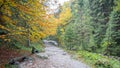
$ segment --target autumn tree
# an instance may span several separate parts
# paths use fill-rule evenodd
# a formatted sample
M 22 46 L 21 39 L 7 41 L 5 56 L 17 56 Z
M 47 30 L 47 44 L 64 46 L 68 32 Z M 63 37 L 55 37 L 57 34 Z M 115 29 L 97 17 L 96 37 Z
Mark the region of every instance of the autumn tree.
M 23 0 L 18 1 L 14 0 L 1 0 L 0 3 L 0 41 L 4 44 L 6 43 L 4 42 L 9 42 L 9 46 L 11 43 L 11 45 L 15 45 L 18 41 L 18 43 L 23 43 L 21 44 L 26 45 L 26 40 L 31 41 L 29 40 L 36 42 L 34 41 L 38 41 L 38 39 L 43 38 L 40 35 L 40 31 L 42 31 L 40 25 L 42 22 L 43 24 L 45 13 L 45 11 L 42 4 L 43 2 L 42 0 L 41 2 L 38 0 L 34 0 L 36 1 L 30 0 L 29 1 Z M 35 26 L 37 27 L 34 27 Z

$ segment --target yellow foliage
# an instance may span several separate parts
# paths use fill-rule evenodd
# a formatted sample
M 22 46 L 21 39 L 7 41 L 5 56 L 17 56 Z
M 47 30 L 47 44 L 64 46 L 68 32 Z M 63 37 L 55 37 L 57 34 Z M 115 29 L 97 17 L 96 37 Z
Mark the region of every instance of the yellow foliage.
M 40 4 L 39 0 L 28 0 L 26 3 L 20 4 L 19 1 L 17 2 L 14 0 L 7 0 L 5 5 L 4 6 L 3 8 L 2 6 L 2 13 L 4 13 L 4 14 L 0 16 L 2 20 L 3 20 L 5 21 L 2 23 L 6 23 L 6 24 L 11 26 L 9 27 L 7 27 L 3 25 L 0 25 L 0 28 L 6 30 L 10 32 L 6 35 L 8 35 L 12 37 L 12 35 L 15 39 L 19 39 L 19 37 L 15 38 L 18 34 L 20 37 L 25 36 L 28 38 L 28 34 L 29 35 L 31 36 L 29 37 L 32 42 L 40 41 L 38 40 L 41 38 L 43 38 L 49 35 L 55 35 L 56 33 L 57 27 L 60 25 L 64 25 L 66 24 L 65 20 L 66 22 L 71 16 L 70 8 L 66 8 L 65 10 L 61 12 L 60 17 L 59 19 L 54 18 L 53 15 L 47 15 L 44 9 L 44 7 L 41 3 L 43 3 L 44 1 L 45 0 L 41 0 L 42 1 Z M 10 9 L 10 6 L 14 8 L 15 8 L 15 10 L 19 11 L 18 16 L 17 14 L 18 18 L 18 19 L 14 20 L 9 16 L 16 15 L 17 12 L 15 13 L 16 12 L 12 13 L 14 12 Z M 22 18 L 23 24 L 25 19 L 25 22 L 29 27 L 26 28 L 25 26 L 17 25 L 21 20 Z M 2 2 L 3 4 L 3 0 L 0 0 L 0 6 L 1 4 Z M 6 37 L 4 36 L 0 36 L 0 38 L 4 38 Z M 62 29 L 61 30 L 64 34 L 64 29 Z M 20 17 L 20 21 L 19 19 Z M 29 34 L 28 32 L 29 30 Z M 5 40 L 7 39 L 3 39 Z
M 42 34 L 39 34 L 43 37 L 50 35 L 55 35 L 57 30 L 57 27 L 60 25 L 65 25 L 66 24 L 65 20 L 66 21 L 72 16 L 70 8 L 66 8 L 60 15 L 60 18 L 58 19 L 54 18 L 52 15 L 48 15 L 45 17 L 43 17 L 49 21 L 44 23 L 39 23 L 42 29 L 43 29 Z M 64 29 L 62 29 L 61 30 L 64 34 Z M 43 33 L 44 36 L 42 36 Z
M 0 25 L 0 28 L 5 30 L 10 31 L 10 29 L 9 29 L 4 26 Z
M 70 8 L 66 8 L 60 15 L 60 19 L 58 20 L 60 20 L 60 24 L 64 25 L 68 22 L 65 22 L 70 19 L 72 15 L 71 13 L 71 9 Z

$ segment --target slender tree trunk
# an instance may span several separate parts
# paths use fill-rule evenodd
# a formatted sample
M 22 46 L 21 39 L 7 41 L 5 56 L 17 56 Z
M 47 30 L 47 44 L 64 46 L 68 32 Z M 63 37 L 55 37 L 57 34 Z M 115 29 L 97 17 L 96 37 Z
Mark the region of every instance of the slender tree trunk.
M 28 27 L 28 38 L 27 43 L 28 45 L 26 46 L 30 47 L 30 32 Z

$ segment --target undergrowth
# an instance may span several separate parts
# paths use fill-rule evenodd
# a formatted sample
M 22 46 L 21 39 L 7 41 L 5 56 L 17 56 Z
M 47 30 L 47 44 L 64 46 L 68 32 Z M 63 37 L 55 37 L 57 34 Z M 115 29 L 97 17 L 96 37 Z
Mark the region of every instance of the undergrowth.
M 8 63 L 11 58 L 20 57 L 20 56 L 23 56 L 26 55 L 26 56 L 28 55 L 31 54 L 31 51 L 32 51 L 32 47 L 35 47 L 35 49 L 37 49 L 39 52 L 43 52 L 44 51 L 44 47 L 43 44 L 41 44 L 40 42 L 39 43 L 34 43 L 30 45 L 30 47 L 19 44 L 16 44 L 15 46 L 4 47 L 4 49 L 1 47 L 0 51 L 1 50 L 0 54 L 1 56 L 5 56 L 5 57 L 0 57 L 1 60 L 3 61 L 6 61 L 5 64 L 2 64 L 0 65 L 0 68 L 2 67 L 4 67 L 4 68 L 17 68 L 17 65 L 10 65 L 6 63 L 8 61 Z M 11 56 L 8 56 L 9 53 Z M 2 51 L 4 51 L 3 53 Z M 11 57 L 11 56 L 13 56 Z M 6 59 L 6 58 L 8 58 Z M 4 53 L 5 52 L 5 53 Z M 7 52 L 7 53 L 6 52 Z M 2 62 L 3 63 L 3 62 Z
M 113 58 L 109 58 L 106 56 L 105 56 L 98 54 L 85 51 L 78 51 L 76 52 L 77 58 L 82 58 L 84 62 L 88 63 L 90 65 L 94 68 L 120 68 L 120 61 Z

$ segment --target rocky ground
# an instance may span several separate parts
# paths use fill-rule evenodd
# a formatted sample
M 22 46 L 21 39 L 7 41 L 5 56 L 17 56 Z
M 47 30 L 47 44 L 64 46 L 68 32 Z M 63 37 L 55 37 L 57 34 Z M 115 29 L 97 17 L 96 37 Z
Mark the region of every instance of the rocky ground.
M 43 53 L 39 53 L 35 55 L 33 55 L 31 60 L 24 62 L 22 62 L 19 66 L 19 68 L 90 68 L 90 67 L 83 63 L 77 60 L 71 58 L 71 57 L 68 53 L 64 52 L 65 51 L 55 46 L 51 45 L 47 43 L 44 45 L 46 45 L 45 52 Z

